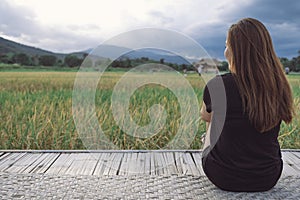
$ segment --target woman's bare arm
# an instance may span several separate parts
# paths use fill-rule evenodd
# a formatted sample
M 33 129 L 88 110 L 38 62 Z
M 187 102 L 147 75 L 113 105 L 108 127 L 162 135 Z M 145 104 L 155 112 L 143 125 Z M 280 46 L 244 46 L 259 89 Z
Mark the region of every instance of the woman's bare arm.
M 203 102 L 202 106 L 201 111 L 200 110 L 202 120 L 206 121 L 206 122 L 210 123 L 211 119 L 212 113 L 208 113 L 206 110 L 206 104 Z
M 203 119 L 206 123 L 206 131 L 204 143 L 203 149 L 204 149 L 210 145 L 210 124 L 212 116 L 212 113 L 208 113 L 206 110 L 206 106 L 204 102 L 203 101 L 202 107 L 200 113 L 201 111 L 201 115 L 202 121 Z

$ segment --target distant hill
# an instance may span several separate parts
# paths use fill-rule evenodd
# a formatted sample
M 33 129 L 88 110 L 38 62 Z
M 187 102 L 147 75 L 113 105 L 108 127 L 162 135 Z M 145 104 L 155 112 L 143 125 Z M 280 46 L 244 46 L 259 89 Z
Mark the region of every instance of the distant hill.
M 63 54 L 55 53 L 38 48 L 33 47 L 25 45 L 15 42 L 0 37 L 0 54 L 4 54 L 15 53 L 13 54 L 20 53 L 24 53 L 30 56 L 39 55 L 37 56 L 46 55 L 54 55 L 61 59 L 62 58 L 66 55 Z
M 147 49 L 136 50 L 129 52 L 127 56 L 130 58 L 136 58 L 147 57 L 150 59 L 158 61 L 163 58 L 165 63 L 183 64 L 187 64 L 187 65 L 191 64 L 190 62 L 183 57 L 180 56 L 170 52 L 163 50 L 159 49 L 145 48 Z M 192 60 L 195 61 L 197 60 Z
M 52 55 L 57 57 L 57 59 L 59 59 L 63 60 L 67 54 L 60 53 L 56 53 L 38 48 L 29 46 L 8 40 L 1 37 L 0 38 L 0 54 L 11 54 L 24 53 L 28 55 L 29 56 L 33 56 Z M 73 52 L 75 53 L 71 53 L 79 57 L 82 57 L 85 52 Z
M 0 55 L 7 54 L 13 54 L 24 53 L 31 57 L 37 56 L 48 55 L 52 55 L 57 57 L 57 60 L 61 60 L 63 61 L 65 57 L 69 54 L 75 55 L 79 58 L 83 58 L 84 54 L 89 54 L 89 53 L 97 55 L 105 58 L 116 59 L 116 57 L 126 57 L 130 59 L 142 58 L 143 57 L 148 58 L 151 60 L 159 61 L 162 59 L 167 63 L 181 64 L 185 64 L 189 65 L 189 62 L 193 62 L 197 62 L 199 60 L 190 60 L 188 61 L 179 55 L 163 50 L 159 49 L 148 48 L 142 49 L 134 50 L 124 47 L 119 46 L 109 45 L 102 46 L 103 48 L 88 49 L 84 51 L 74 52 L 66 54 L 62 53 L 57 53 L 26 45 L 11 41 L 0 37 Z
M 164 59 L 164 62 L 168 63 L 181 64 L 190 64 L 189 62 L 182 57 L 173 53 L 161 49 L 147 48 L 134 50 L 124 47 L 112 45 L 102 45 L 101 48 L 97 48 L 89 52 L 98 56 L 104 57 L 112 59 L 118 58 L 124 58 L 135 59 L 145 57 L 143 58 L 148 58 L 155 61 L 160 61 L 160 59 Z M 199 61 L 197 60 L 188 60 L 191 61 Z

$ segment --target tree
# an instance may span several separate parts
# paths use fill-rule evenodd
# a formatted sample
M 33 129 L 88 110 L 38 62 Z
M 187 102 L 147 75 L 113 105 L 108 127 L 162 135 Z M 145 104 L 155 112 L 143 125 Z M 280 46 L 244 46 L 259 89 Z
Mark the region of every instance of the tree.
M 36 55 L 31 56 L 31 65 L 35 66 L 39 65 L 39 57 L 36 53 Z
M 83 60 L 88 57 L 89 54 L 88 53 L 84 53 L 83 56 Z
M 160 64 L 164 64 L 164 58 L 161 58 L 160 60 Z
M 5 64 L 10 63 L 11 60 L 10 59 L 8 55 L 6 54 L 0 54 L 0 63 L 7 63 Z
M 298 57 L 296 59 L 296 70 L 299 71 L 300 71 L 300 49 L 298 52 Z
M 57 62 L 57 66 L 63 66 L 63 62 L 60 58 Z
M 39 64 L 45 66 L 54 66 L 56 64 L 56 60 L 57 60 L 56 56 L 50 55 L 43 55 L 39 57 Z
M 144 61 L 149 61 L 149 58 L 147 57 L 141 57 L 141 60 Z
M 279 58 L 281 63 L 283 67 L 284 68 L 288 67 L 290 70 L 294 71 L 295 70 L 292 65 L 292 63 L 289 59 L 285 57 L 280 57 L 282 58 Z
M 129 58 L 126 58 L 125 62 L 124 60 L 124 67 L 127 68 L 131 68 L 132 67 L 131 60 Z
M 181 64 L 180 66 L 180 70 L 181 68 L 185 73 L 187 70 L 187 65 L 185 64 Z
M 83 60 L 79 58 L 75 55 L 70 54 L 66 56 L 64 60 L 64 63 L 69 67 L 73 67 L 80 66 Z
M 16 63 L 22 65 L 30 65 L 31 63 L 30 57 L 26 54 L 24 53 L 19 53 L 14 55 L 13 55 L 12 59 L 14 63 Z
M 220 66 L 217 68 L 221 71 L 228 71 L 229 70 L 228 66 L 228 62 L 226 61 L 222 61 L 221 66 Z
M 293 57 L 291 61 L 290 62 L 290 70 L 292 71 L 296 71 L 297 65 L 297 58 Z
M 114 60 L 111 64 L 112 69 L 113 68 L 117 68 L 120 67 L 121 64 L 119 60 Z

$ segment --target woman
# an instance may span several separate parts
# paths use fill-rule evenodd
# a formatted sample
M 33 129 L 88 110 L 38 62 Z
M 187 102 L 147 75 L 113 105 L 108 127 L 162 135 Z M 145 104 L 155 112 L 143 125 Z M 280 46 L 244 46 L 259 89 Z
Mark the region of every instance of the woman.
M 209 125 L 202 160 L 203 169 L 210 181 L 218 187 L 224 190 L 242 192 L 249 192 L 266 191 L 274 187 L 280 177 L 282 170 L 282 163 L 280 147 L 277 139 L 282 120 L 287 123 L 291 122 L 293 111 L 293 103 L 292 94 L 282 66 L 274 51 L 271 38 L 266 28 L 262 23 L 255 19 L 249 18 L 245 18 L 234 24 L 230 28 L 227 36 L 226 47 L 224 54 L 229 64 L 230 73 L 219 76 L 209 81 L 204 90 L 203 100 L 204 102 L 201 111 L 202 117 Z M 226 100 L 224 104 L 226 107 L 225 112 L 220 112 L 220 100 L 216 102 L 217 95 L 213 94 L 219 94 L 222 88 L 218 79 L 222 82 L 225 92 Z M 218 122 L 222 119 L 221 115 L 225 115 L 222 126 Z

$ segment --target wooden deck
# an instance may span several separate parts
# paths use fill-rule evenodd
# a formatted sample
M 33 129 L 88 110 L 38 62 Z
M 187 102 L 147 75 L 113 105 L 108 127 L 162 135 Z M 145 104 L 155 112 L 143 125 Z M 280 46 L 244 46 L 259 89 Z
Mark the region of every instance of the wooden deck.
M 0 153 L 0 172 L 23 173 L 39 173 L 63 175 L 67 174 L 76 175 L 96 175 L 100 176 L 107 175 L 130 175 L 137 174 L 160 175 L 172 175 L 176 174 L 195 175 L 195 176 L 204 175 L 201 165 L 201 151 L 116 151 L 34 151 L 2 150 Z M 284 163 L 284 168 L 282 176 L 300 175 L 300 150 L 282 150 L 282 155 Z

